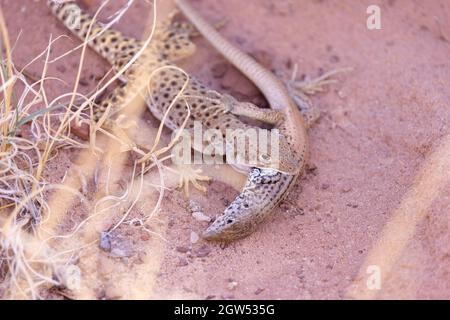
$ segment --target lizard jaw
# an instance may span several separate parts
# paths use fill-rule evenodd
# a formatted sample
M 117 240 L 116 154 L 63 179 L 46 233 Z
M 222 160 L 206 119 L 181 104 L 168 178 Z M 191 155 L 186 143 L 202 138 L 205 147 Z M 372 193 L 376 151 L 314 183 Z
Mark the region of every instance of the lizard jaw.
M 282 200 L 294 183 L 297 175 L 286 175 L 271 169 L 266 169 L 252 168 L 248 176 L 246 185 L 243 190 L 225 210 L 206 230 L 202 235 L 203 239 L 211 241 L 233 241 L 250 235 L 257 227 L 261 223 L 270 215 L 276 205 Z

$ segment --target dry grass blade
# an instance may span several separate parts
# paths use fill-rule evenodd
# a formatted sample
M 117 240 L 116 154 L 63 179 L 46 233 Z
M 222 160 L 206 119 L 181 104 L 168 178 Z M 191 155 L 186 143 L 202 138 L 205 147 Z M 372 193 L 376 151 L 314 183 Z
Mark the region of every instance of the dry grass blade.
M 94 220 L 104 214 L 111 215 L 111 209 L 126 206 L 125 210 L 108 232 L 112 232 L 124 224 L 137 226 L 165 241 L 164 237 L 150 230 L 148 223 L 160 209 L 166 188 L 163 162 L 171 158 L 165 154 L 177 141 L 190 115 L 190 108 L 186 101 L 187 111 L 186 118 L 179 133 L 168 145 L 158 149 L 165 120 L 176 99 L 181 99 L 189 80 L 188 74 L 176 67 L 172 67 L 185 74 L 187 81 L 172 102 L 159 127 L 150 151 L 139 146 L 132 149 L 142 157 L 134 162 L 130 180 L 121 190 L 110 188 L 110 174 L 106 178 L 106 192 L 91 204 L 76 188 L 69 185 L 49 183 L 45 174 L 49 164 L 58 154 L 60 148 L 82 148 L 114 156 L 124 152 L 109 153 L 110 148 L 103 149 L 95 145 L 95 131 L 104 132 L 112 144 L 126 144 L 121 135 L 101 129 L 102 125 L 107 119 L 109 109 L 97 124 L 89 118 L 81 120 L 81 111 L 94 108 L 94 101 L 104 92 L 106 88 L 125 73 L 141 55 L 151 42 L 156 28 L 156 9 L 154 5 L 152 27 L 142 47 L 129 62 L 104 83 L 100 83 L 92 94 L 83 95 L 78 92 L 78 85 L 82 70 L 88 41 L 84 41 L 80 46 L 56 58 L 52 58 L 50 53 L 53 45 L 60 37 L 49 39 L 47 48 L 21 68 L 16 68 L 12 59 L 8 32 L 0 7 L 0 32 L 6 57 L 1 59 L 1 88 L 2 95 L 0 115 L 0 290 L 5 298 L 40 299 L 44 287 L 67 285 L 64 269 L 74 267 L 73 260 L 80 251 L 99 241 L 69 242 L 89 227 Z M 89 210 L 88 216 L 63 233 L 55 229 L 49 230 L 43 227 L 55 211 L 49 201 L 51 197 L 58 197 L 64 193 L 80 199 Z M 71 52 L 81 47 L 80 62 L 72 90 L 50 100 L 46 91 L 48 82 L 61 80 L 47 75 L 48 66 Z M 144 173 L 156 167 L 159 183 L 145 183 L 158 189 L 159 196 L 150 213 L 142 216 L 135 216 L 132 210 L 139 203 L 144 185 Z M 89 146 L 70 137 L 70 124 L 74 121 L 91 123 L 91 140 Z M 26 68 L 42 58 L 44 62 L 41 74 L 34 79 L 25 77 Z M 105 27 L 105 30 L 120 19 L 134 1 L 129 0 Z M 138 117 L 140 114 L 127 114 L 128 110 L 138 110 L 125 105 L 118 111 L 128 118 Z M 158 69 L 145 77 L 148 84 L 162 69 Z M 105 0 L 94 16 L 94 21 L 102 9 L 109 2 Z M 68 247 L 61 246 L 65 242 L 78 244 Z M 75 112 L 70 107 L 75 104 L 81 104 Z M 82 177 L 85 186 L 88 179 L 98 177 Z M 122 173 L 124 164 L 114 170 Z M 19 90 L 15 83 L 21 83 Z M 143 165 L 150 162 L 148 167 Z

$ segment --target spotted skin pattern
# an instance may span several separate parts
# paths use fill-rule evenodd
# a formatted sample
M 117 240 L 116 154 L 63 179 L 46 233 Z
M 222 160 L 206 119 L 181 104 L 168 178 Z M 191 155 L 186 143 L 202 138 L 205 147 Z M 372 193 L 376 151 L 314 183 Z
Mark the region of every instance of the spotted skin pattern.
M 161 121 L 171 104 L 187 81 L 186 75 L 178 69 L 172 68 L 158 69 L 165 66 L 171 66 L 178 60 L 195 53 L 195 46 L 190 38 L 194 30 L 192 25 L 172 21 L 172 16 L 158 25 L 153 39 L 137 61 L 125 72 L 126 82 L 115 89 L 100 103 L 94 114 L 94 119 L 98 120 L 106 110 L 110 110 L 112 116 L 138 94 L 143 95 L 152 114 Z M 258 226 L 286 196 L 304 167 L 298 160 L 304 163 L 307 157 L 306 148 L 294 148 L 291 135 L 280 134 L 280 162 L 273 163 L 259 159 L 255 167 L 250 169 L 245 188 L 203 234 L 205 240 L 231 241 L 250 235 Z M 289 122 L 285 121 L 285 113 L 275 110 L 261 109 L 249 103 L 240 102 L 230 96 L 221 94 L 206 87 L 194 78 L 190 77 L 185 90 L 167 114 L 165 125 L 173 130 L 179 129 L 187 117 L 186 101 L 191 109 L 191 115 L 186 124 L 188 131 L 194 127 L 194 121 L 199 121 L 205 129 L 218 129 L 224 137 L 226 129 L 243 129 L 254 128 L 241 121 L 238 116 L 245 116 L 271 124 L 283 131 L 288 131 Z M 87 42 L 91 48 L 112 64 L 114 70 L 119 71 L 142 47 L 144 42 L 125 36 L 117 30 L 104 30 L 100 23 L 92 22 L 92 18 L 81 10 L 75 1 L 60 3 L 50 0 L 48 4 L 54 15 L 82 40 L 85 40 L 91 27 L 89 39 L 96 38 Z M 74 12 L 81 13 L 79 28 L 74 28 L 71 24 Z M 147 75 L 155 72 L 149 83 L 137 81 Z
M 272 211 L 287 195 L 287 191 L 292 187 L 296 180 L 297 175 L 287 175 L 271 169 L 266 169 L 252 168 L 250 172 L 245 186 L 242 191 L 230 205 L 225 209 L 224 213 L 213 222 L 203 234 L 203 237 L 209 240 L 226 241 L 233 240 L 247 236 L 254 232 L 257 228 L 259 224 L 263 222 Z

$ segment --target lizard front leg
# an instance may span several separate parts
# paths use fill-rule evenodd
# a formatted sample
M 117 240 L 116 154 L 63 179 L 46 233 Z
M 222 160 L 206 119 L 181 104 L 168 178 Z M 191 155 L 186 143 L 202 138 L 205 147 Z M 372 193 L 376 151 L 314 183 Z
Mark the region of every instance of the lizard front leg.
M 167 167 L 168 170 L 179 176 L 179 188 L 183 190 L 186 197 L 189 197 L 190 194 L 189 189 L 189 185 L 191 184 L 198 190 L 202 192 L 206 192 L 207 188 L 200 182 L 207 182 L 212 181 L 210 177 L 202 174 L 202 170 L 200 169 L 193 168 L 193 166 L 188 164 L 179 164 L 173 168 Z
M 281 111 L 272 109 L 266 109 L 260 108 L 251 103 L 245 102 L 239 102 L 231 98 L 235 101 L 226 102 L 227 109 L 224 109 L 224 112 L 228 112 L 234 115 L 238 116 L 242 116 L 269 124 L 274 125 L 278 125 L 284 120 L 284 115 Z

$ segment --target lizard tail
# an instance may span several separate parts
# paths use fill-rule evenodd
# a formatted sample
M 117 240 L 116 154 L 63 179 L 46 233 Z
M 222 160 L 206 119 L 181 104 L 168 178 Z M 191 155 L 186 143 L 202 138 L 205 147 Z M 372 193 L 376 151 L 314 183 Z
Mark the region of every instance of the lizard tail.
M 277 109 L 282 109 L 291 104 L 287 90 L 284 84 L 272 72 L 265 68 L 254 59 L 242 51 L 232 44 L 225 38 L 200 15 L 191 6 L 186 0 L 176 0 L 177 5 L 183 13 L 197 29 L 212 45 L 219 52 L 237 68 L 259 88 L 268 101 L 272 108 Z
M 202 235 L 203 239 L 215 241 L 231 241 L 245 237 L 252 233 L 257 227 L 261 223 L 268 217 L 273 210 L 283 199 L 294 184 L 298 175 L 287 175 L 271 169 L 266 169 L 252 168 L 248 176 L 246 184 L 243 190 L 229 206 L 225 209 L 224 213 L 215 220 Z

